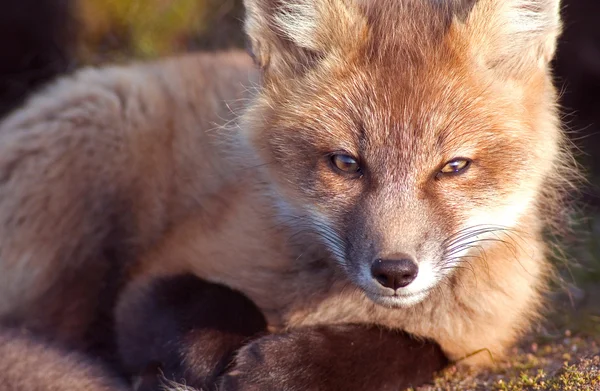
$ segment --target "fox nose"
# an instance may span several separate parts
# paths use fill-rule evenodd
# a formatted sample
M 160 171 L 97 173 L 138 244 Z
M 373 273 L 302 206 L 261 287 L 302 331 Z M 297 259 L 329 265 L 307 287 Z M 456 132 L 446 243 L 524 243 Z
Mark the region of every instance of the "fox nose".
M 382 286 L 396 290 L 408 286 L 418 276 L 418 266 L 408 255 L 400 254 L 394 259 L 378 259 L 374 261 L 371 267 L 371 271 L 372 275 Z

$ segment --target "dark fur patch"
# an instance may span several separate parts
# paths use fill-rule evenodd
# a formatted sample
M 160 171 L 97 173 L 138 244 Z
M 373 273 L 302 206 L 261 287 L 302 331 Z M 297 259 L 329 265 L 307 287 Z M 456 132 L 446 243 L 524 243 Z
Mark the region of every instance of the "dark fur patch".
M 440 7 L 445 14 L 448 21 L 450 21 L 455 17 L 459 19 L 459 20 L 463 20 L 467 17 L 474 6 L 478 0 L 432 0 L 435 6 Z
M 253 389 L 263 391 L 288 390 L 349 390 L 374 391 L 399 390 L 420 385 L 432 379 L 435 372 L 445 367 L 448 362 L 441 350 L 434 342 L 416 340 L 405 333 L 360 325 L 334 325 L 330 326 L 311 327 L 293 330 L 287 334 L 267 336 L 254 341 L 240 352 L 234 370 L 223 379 L 222 389 L 230 391 Z
M 137 378 L 138 390 L 158 390 L 163 382 L 162 375 L 167 379 L 202 389 L 213 389 L 216 378 L 224 372 L 232 360 L 234 352 L 255 335 L 266 331 L 266 322 L 262 314 L 252 302 L 241 294 L 226 287 L 205 282 L 191 275 L 185 275 L 155 281 L 142 289 L 133 291 L 119 308 L 117 323 L 119 347 L 124 366 L 132 376 Z

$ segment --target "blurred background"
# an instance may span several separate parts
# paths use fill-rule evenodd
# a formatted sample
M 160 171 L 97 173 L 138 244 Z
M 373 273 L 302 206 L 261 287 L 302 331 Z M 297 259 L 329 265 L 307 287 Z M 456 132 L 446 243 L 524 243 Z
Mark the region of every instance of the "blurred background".
M 241 0 L 0 0 L 0 116 L 21 103 L 25 96 L 58 75 L 66 73 L 85 65 L 127 61 L 131 59 L 146 59 L 193 50 L 212 50 L 245 46 L 241 26 L 243 9 Z

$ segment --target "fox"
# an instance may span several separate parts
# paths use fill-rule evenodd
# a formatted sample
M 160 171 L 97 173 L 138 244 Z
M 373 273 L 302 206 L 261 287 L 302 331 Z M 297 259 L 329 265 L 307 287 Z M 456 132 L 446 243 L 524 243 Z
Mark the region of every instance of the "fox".
M 382 380 L 381 389 L 395 389 L 388 364 L 404 351 L 392 343 L 400 332 L 438 344 L 447 359 L 475 367 L 494 365 L 544 313 L 544 292 L 553 273 L 544 232 L 561 228 L 577 174 L 572 149 L 562 128 L 551 66 L 561 31 L 560 0 L 245 0 L 245 25 L 251 56 L 239 51 L 181 56 L 148 63 L 85 69 L 61 79 L 39 93 L 0 123 L 0 317 L 73 348 L 107 356 L 116 349 L 115 322 L 121 315 L 119 304 L 154 280 L 187 274 L 240 291 L 262 311 L 270 334 L 254 339 L 237 351 L 234 364 L 222 378 L 227 389 L 279 389 L 284 381 L 292 389 L 340 389 L 345 377 Z M 331 384 L 322 386 L 323 373 L 339 374 Z

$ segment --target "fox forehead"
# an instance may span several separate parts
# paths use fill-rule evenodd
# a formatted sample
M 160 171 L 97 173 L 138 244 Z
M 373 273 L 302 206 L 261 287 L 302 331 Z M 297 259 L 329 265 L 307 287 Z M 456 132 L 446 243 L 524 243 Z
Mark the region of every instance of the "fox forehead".
M 303 127 L 331 133 L 333 137 L 343 141 L 355 148 L 368 135 L 373 141 L 388 142 L 392 131 L 396 137 L 399 129 L 412 140 L 417 136 L 430 139 L 430 143 L 443 146 L 449 138 L 442 132 L 451 127 L 449 123 L 469 120 L 476 117 L 490 83 L 490 76 L 483 73 L 479 75 L 468 50 L 461 51 L 461 37 L 445 25 L 423 17 L 428 13 L 410 12 L 420 19 L 412 20 L 397 34 L 386 18 L 374 18 L 368 23 L 371 33 L 356 39 L 364 39 L 359 51 L 350 51 L 341 55 L 323 59 L 300 77 L 278 84 L 275 91 L 266 90 L 272 99 L 271 105 L 281 114 L 274 120 L 281 120 L 280 126 L 292 128 Z M 384 10 L 386 1 L 373 1 L 379 6 L 375 10 Z M 395 13 L 406 18 L 407 11 Z M 406 133 L 408 129 L 419 134 Z M 345 131 L 341 135 L 336 130 Z
M 468 152 L 483 143 L 490 144 L 492 138 L 512 138 L 526 126 L 520 118 L 525 118 L 522 105 L 516 100 L 501 98 L 505 92 L 473 74 L 475 69 L 433 57 L 418 68 L 404 64 L 401 58 L 397 63 L 360 61 L 351 65 L 343 64 L 317 69 L 295 88 L 291 89 L 286 100 L 287 104 L 278 105 L 272 126 L 286 131 L 323 150 L 339 149 L 356 154 L 367 153 L 369 149 L 380 151 L 392 147 L 398 154 L 411 155 L 415 152 L 443 155 L 454 153 L 458 148 Z M 408 156 L 397 156 L 404 161 Z
M 403 43 L 425 45 L 441 40 L 455 21 L 462 21 L 467 17 L 477 0 L 354 0 L 361 10 L 369 29 L 368 41 L 369 45 L 379 48 L 393 47 L 398 49 Z

